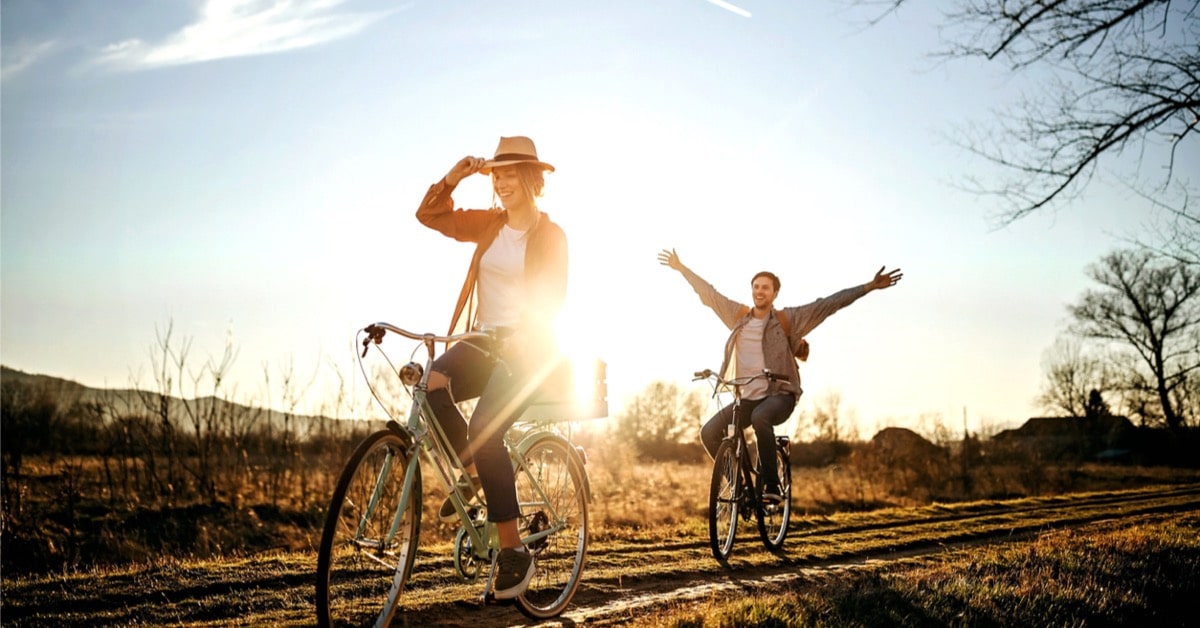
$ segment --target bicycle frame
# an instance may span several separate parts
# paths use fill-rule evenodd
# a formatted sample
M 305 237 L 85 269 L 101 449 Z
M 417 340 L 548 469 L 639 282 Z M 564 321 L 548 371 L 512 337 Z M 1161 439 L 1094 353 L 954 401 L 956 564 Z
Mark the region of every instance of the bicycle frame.
M 426 363 L 419 379 L 413 386 L 412 401 L 406 422 L 403 426 L 392 419 L 387 425 L 398 432 L 409 443 L 407 453 L 410 459 L 417 459 L 413 454 L 419 452 L 419 459 L 437 470 L 436 477 L 454 505 L 477 558 L 488 560 L 495 544 L 495 528 L 491 521 L 475 526 L 470 510 L 454 487 L 456 476 L 466 469 L 437 420 L 427 400 L 428 380 L 435 354 L 434 343 L 450 341 L 469 342 L 472 338 L 479 339 L 491 337 L 487 332 L 475 332 L 449 337 L 426 335 L 417 336 L 390 324 L 380 322 L 366 328 L 368 336 L 363 342 L 365 348 L 373 339 L 378 344 L 383 336 L 371 328 L 389 331 L 423 343 L 427 353 Z M 530 475 L 530 468 L 525 454 L 534 441 L 554 432 L 543 427 L 533 427 L 509 450 L 517 471 Z M 555 533 L 562 528 L 562 517 L 553 508 L 540 483 L 530 476 L 537 491 L 540 505 L 550 511 L 550 526 L 522 538 L 522 542 L 528 546 Z M 412 493 L 419 465 L 409 465 L 404 476 L 401 497 L 386 540 L 391 543 L 399 529 Z M 383 487 L 376 485 L 376 498 Z
M 786 535 L 787 520 L 790 516 L 790 502 L 787 496 L 779 503 L 765 504 L 761 498 L 761 480 L 759 466 L 762 462 L 763 443 L 758 443 L 758 460 L 756 464 L 752 459 L 744 428 L 739 421 L 742 406 L 741 387 L 758 378 L 777 380 L 784 379 L 765 370 L 759 374 L 727 380 L 707 369 L 695 373 L 695 380 L 712 379 L 714 388 L 713 397 L 719 397 L 723 387 L 732 390 L 735 399 L 730 407 L 730 421 L 725 435 L 713 453 L 713 474 L 709 494 L 709 527 L 710 545 L 715 558 L 725 565 L 732 552 L 738 519 L 749 521 L 752 515 L 757 519 L 760 536 L 770 550 L 779 550 Z M 785 460 L 781 472 L 786 476 L 787 495 L 790 495 L 790 468 Z M 778 456 L 776 440 L 771 443 L 770 456 Z
M 748 521 L 750 513 L 745 510 L 743 503 L 746 490 L 753 497 L 757 498 L 757 493 L 755 489 L 758 472 L 751 460 L 751 454 L 745 432 L 747 428 L 743 428 L 738 425 L 738 413 L 741 407 L 740 385 L 729 382 L 725 382 L 733 387 L 734 398 L 730 423 L 726 429 L 726 434 L 721 442 L 733 442 L 734 456 L 737 462 L 740 481 L 735 485 L 731 497 L 732 507 L 737 510 L 737 515 Z
M 455 571 L 468 582 L 478 579 L 485 564 L 492 564 L 483 591 L 484 604 L 494 600 L 500 544 L 499 524 L 486 520 L 486 494 L 475 507 L 477 496 L 455 479 L 466 469 L 427 399 L 436 343 L 465 342 L 486 354 L 493 349 L 469 343 L 473 339 L 497 339 L 487 331 L 448 336 L 412 333 L 382 322 L 361 329 L 357 338 L 364 345 L 358 362 L 371 393 L 387 415 L 387 428 L 369 433 L 351 453 L 333 491 L 317 556 L 317 617 L 322 626 L 344 621 L 358 623 L 373 615 L 376 625 L 387 625 L 398 610 L 420 545 L 420 524 L 429 469 L 446 492 L 461 524 L 452 546 Z M 589 484 L 585 453 L 547 420 L 514 422 L 503 438 L 514 471 L 519 510 L 515 528 L 536 564 L 536 575 L 514 600 L 519 611 L 534 619 L 546 619 L 562 613 L 578 589 L 587 557 Z M 419 342 L 411 361 L 398 370 L 382 349 L 379 353 L 391 372 L 380 370 L 369 375 L 363 361 L 372 343 L 380 344 L 388 331 Z M 397 376 L 411 400 L 403 419 L 401 406 L 381 396 L 381 387 L 391 388 Z M 415 354 L 423 344 L 426 351 L 423 368 Z
M 766 370 L 759 374 L 726 380 L 710 370 L 706 370 L 694 373 L 694 381 L 713 378 L 713 397 L 717 398 L 720 394 L 722 385 L 731 390 L 734 398 L 732 406 L 731 420 L 722 443 L 731 439 L 736 439 L 738 458 L 744 462 L 743 470 L 748 474 L 743 478 L 752 482 L 757 472 L 749 462 L 749 443 L 745 436 L 745 428 L 738 427 L 738 413 L 741 407 L 741 387 L 760 377 L 764 377 L 771 380 L 780 380 L 787 381 L 785 377 L 775 375 Z
M 734 497 L 740 508 L 740 501 L 743 496 L 743 491 L 749 490 L 756 498 L 755 486 L 758 473 L 751 461 L 751 454 L 744 430 L 735 428 L 732 436 L 727 436 L 725 440 L 735 439 L 735 456 L 737 460 L 742 480 L 736 488 Z M 745 517 L 746 513 L 740 513 Z

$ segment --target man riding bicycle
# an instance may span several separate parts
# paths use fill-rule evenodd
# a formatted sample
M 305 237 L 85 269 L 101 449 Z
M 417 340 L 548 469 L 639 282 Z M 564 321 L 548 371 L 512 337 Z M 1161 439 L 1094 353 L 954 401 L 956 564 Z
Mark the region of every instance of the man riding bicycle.
M 660 263 L 680 272 L 699 296 L 703 304 L 711 308 L 732 332 L 726 342 L 720 373 L 726 374 L 732 362 L 735 367 L 735 378 L 759 374 L 765 369 L 788 378 L 780 381 L 759 378 L 742 388 L 737 426 L 742 429 L 753 426 L 758 444 L 764 490 L 763 501 L 778 502 L 782 497 L 776 462 L 774 427 L 784 422 L 791 414 L 802 391 L 798 366 L 794 357 L 805 336 L 832 314 L 872 291 L 894 286 L 903 276 L 899 269 L 886 272 L 881 268 L 870 282 L 842 290 L 803 306 L 773 308 L 781 284 L 778 277 L 767 271 L 758 272 L 751 281 L 753 307 L 748 307 L 724 296 L 683 264 L 673 249 L 660 252 L 658 256 Z M 733 417 L 733 403 L 716 412 L 701 429 L 701 440 L 710 457 L 714 455 Z

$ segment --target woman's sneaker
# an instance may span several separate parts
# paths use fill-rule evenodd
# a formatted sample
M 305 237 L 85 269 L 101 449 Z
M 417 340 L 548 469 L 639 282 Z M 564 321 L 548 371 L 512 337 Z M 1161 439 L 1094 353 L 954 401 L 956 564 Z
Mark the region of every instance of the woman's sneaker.
M 473 486 L 478 486 L 479 482 L 478 478 L 471 478 L 469 481 L 466 475 L 462 475 L 457 479 L 454 489 L 461 495 L 469 495 L 467 502 L 468 504 L 477 501 L 477 494 Z M 443 502 L 439 510 L 438 515 L 440 521 L 449 523 L 458 520 L 458 515 L 451 499 L 448 496 Z
M 503 600 L 516 598 L 526 591 L 535 573 L 533 555 L 524 549 L 516 549 L 506 548 L 501 549 L 497 561 L 496 576 L 494 586 L 494 595 L 496 599 Z

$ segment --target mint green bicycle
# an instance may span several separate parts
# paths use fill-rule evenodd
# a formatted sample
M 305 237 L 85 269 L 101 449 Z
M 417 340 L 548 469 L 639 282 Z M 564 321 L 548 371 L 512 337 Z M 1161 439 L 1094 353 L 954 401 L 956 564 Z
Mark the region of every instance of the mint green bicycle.
M 485 603 L 494 601 L 493 587 L 498 546 L 494 525 L 486 520 L 487 503 L 471 503 L 477 492 L 479 502 L 485 502 L 478 487 L 456 487 L 455 479 L 463 474 L 463 465 L 434 417 L 426 400 L 427 382 L 437 343 L 477 341 L 488 337 L 488 332 L 474 332 L 452 336 L 413 333 L 383 322 L 364 327 L 357 336 L 364 349 L 358 359 L 372 392 L 392 420 L 362 441 L 348 460 L 332 495 L 319 550 L 316 585 L 318 621 L 321 626 L 371 624 L 385 627 L 396 617 L 406 586 L 410 581 L 419 542 L 425 469 L 447 491 L 461 522 L 453 547 L 453 564 L 458 575 L 469 582 L 479 579 L 485 565 L 490 565 L 482 596 Z M 556 422 L 520 421 L 505 435 L 516 477 L 521 538 L 536 562 L 536 576 L 526 592 L 514 600 L 518 608 L 530 618 L 545 619 L 563 613 L 579 587 L 587 555 L 590 490 L 584 451 L 558 430 Z M 397 422 L 362 363 L 368 351 L 377 350 L 413 399 L 406 422 Z M 414 353 L 426 348 L 424 365 L 412 360 L 397 370 L 379 345 L 388 332 L 420 342 Z

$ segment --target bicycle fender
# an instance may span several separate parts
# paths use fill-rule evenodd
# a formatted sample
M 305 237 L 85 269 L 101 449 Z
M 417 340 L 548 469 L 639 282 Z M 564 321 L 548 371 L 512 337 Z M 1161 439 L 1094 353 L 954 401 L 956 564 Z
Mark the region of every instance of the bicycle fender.
M 395 420 L 388 420 L 386 424 L 386 428 L 398 436 L 406 446 L 410 448 L 412 445 L 412 436 L 410 432 Z

